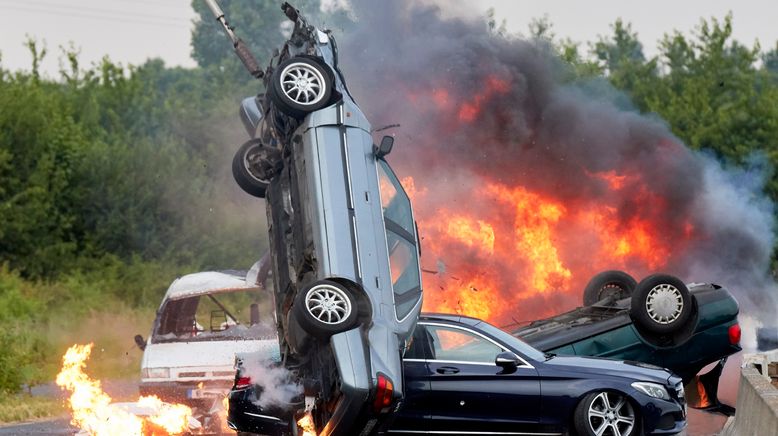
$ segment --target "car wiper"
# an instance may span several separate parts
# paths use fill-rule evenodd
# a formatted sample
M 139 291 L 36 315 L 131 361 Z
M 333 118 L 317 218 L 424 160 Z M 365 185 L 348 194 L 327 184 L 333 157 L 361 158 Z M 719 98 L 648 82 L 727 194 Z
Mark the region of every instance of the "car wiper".
M 557 354 L 555 353 L 547 352 L 543 354 L 545 355 L 546 361 L 551 359 L 557 356 Z

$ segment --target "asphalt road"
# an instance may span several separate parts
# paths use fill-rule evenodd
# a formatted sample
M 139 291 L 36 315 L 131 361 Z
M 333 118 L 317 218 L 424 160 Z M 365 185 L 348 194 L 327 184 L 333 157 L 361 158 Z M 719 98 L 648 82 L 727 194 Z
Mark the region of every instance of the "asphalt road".
M 0 427 L 0 435 L 71 435 L 75 434 L 77 430 L 69 426 L 69 418 L 65 417 L 60 419 L 50 420 Z
M 77 430 L 68 425 L 69 418 L 62 418 L 58 419 L 1 427 L 0 428 L 0 435 L 71 435 L 75 434 Z M 709 436 L 714 435 L 720 430 L 724 423 L 725 418 L 718 415 L 713 415 L 695 410 L 689 410 L 689 428 L 679 436 Z
M 44 420 L 28 423 L 0 426 L 0 436 L 13 435 L 73 435 L 78 430 L 69 426 L 69 417 L 61 417 L 57 419 Z M 689 408 L 687 431 L 680 435 L 685 436 L 709 436 L 714 435 L 720 431 L 726 420 L 724 416 L 711 414 Z M 106 382 L 104 388 L 114 398 L 126 401 L 137 397 L 137 380 L 116 380 Z M 38 395 L 58 395 L 58 389 L 50 386 L 43 386 L 38 388 L 40 392 L 33 392 Z M 722 395 L 728 404 L 735 404 L 734 398 L 728 398 L 728 395 Z M 729 387 L 724 391 L 735 392 L 735 388 Z

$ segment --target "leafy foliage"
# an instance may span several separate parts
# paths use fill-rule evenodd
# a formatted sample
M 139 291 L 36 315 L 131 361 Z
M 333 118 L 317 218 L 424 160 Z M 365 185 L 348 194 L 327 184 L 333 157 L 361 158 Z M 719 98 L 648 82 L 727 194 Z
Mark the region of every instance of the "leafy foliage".
M 24 384 L 35 383 L 51 376 L 59 356 L 50 352 L 55 323 L 82 320 L 100 311 L 155 307 L 172 279 L 183 273 L 200 270 L 249 267 L 266 250 L 265 219 L 262 203 L 241 192 L 232 179 L 230 167 L 233 152 L 247 137 L 237 117 L 233 116 L 240 97 L 236 88 L 218 89 L 206 70 L 169 69 L 159 60 L 127 69 L 106 59 L 95 68 L 80 70 L 75 56 L 65 53 L 72 65 L 59 81 L 44 80 L 36 73 L 12 73 L 0 70 L 0 196 L 0 266 L 0 327 L 0 391 L 17 391 Z M 30 49 L 40 62 L 41 53 L 31 41 Z
M 665 36 L 660 43 L 658 56 L 646 58 L 637 34 L 626 24 L 619 20 L 612 26 L 612 34 L 594 43 L 591 51 L 601 73 L 618 89 L 626 94 L 624 105 L 648 113 L 655 113 L 667 122 L 673 133 L 694 149 L 708 150 L 723 160 L 740 165 L 751 164 L 755 156 L 772 168 L 778 167 L 778 46 L 762 54 L 758 45 L 749 48 L 732 39 L 732 15 L 722 19 L 701 20 L 700 24 L 689 36 L 676 31 Z M 576 45 L 557 43 L 558 50 L 573 66 L 579 81 L 588 81 L 598 76 L 597 71 L 592 68 L 590 60 L 578 54 Z M 774 172 L 768 184 L 768 192 L 773 200 L 778 200 L 778 173 Z

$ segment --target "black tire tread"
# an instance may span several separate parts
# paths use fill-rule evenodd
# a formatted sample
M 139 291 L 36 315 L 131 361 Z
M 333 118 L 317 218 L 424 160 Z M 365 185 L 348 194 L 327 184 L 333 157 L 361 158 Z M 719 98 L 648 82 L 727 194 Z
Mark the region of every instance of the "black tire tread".
M 631 303 L 630 314 L 635 322 L 642 328 L 652 333 L 665 335 L 674 333 L 681 329 L 692 319 L 693 303 L 691 294 L 685 283 L 677 277 L 666 274 L 653 274 L 643 279 L 637 286 L 634 291 Z M 684 305 L 681 315 L 674 322 L 664 325 L 656 323 L 649 315 L 645 307 L 645 301 L 650 290 L 662 283 L 667 283 L 676 287 L 681 293 Z
M 321 280 L 303 288 L 297 293 L 292 310 L 292 314 L 296 319 L 301 328 L 313 336 L 323 340 L 328 338 L 332 335 L 338 333 L 351 329 L 357 324 L 357 300 L 352 291 L 346 287 L 336 282 L 328 280 Z M 352 309 L 346 321 L 338 325 L 329 325 L 321 323 L 310 315 L 305 306 L 305 296 L 310 289 L 320 284 L 326 284 L 336 287 L 341 290 L 346 294 L 350 301 Z
M 244 164 L 245 154 L 249 148 L 257 146 L 257 144 L 261 144 L 258 139 L 252 139 L 243 144 L 234 155 L 232 163 L 232 173 L 235 180 L 242 190 L 250 195 L 260 198 L 264 198 L 270 181 L 263 181 L 256 179 L 253 175 L 249 173 Z
M 268 92 L 271 100 L 279 111 L 295 119 L 303 119 L 307 114 L 325 107 L 329 105 L 333 95 L 334 79 L 334 75 L 329 66 L 317 58 L 310 56 L 301 55 L 287 59 L 279 63 L 270 81 Z M 284 68 L 289 64 L 295 62 L 304 62 L 314 66 L 320 71 L 327 82 L 327 89 L 324 97 L 321 102 L 308 108 L 304 109 L 297 107 L 284 95 L 279 77 Z
M 589 406 L 596 396 L 604 391 L 597 391 L 588 394 L 579 402 L 574 411 L 573 418 L 573 427 L 577 436 L 594 436 L 594 433 L 590 430 L 588 420 L 588 410 Z M 633 409 L 635 413 L 635 425 L 632 430 L 631 434 L 624 436 L 635 436 L 642 433 L 640 430 L 640 421 L 639 410 L 633 406 Z
M 601 292 L 602 288 L 609 285 L 616 285 L 622 288 L 623 299 L 632 295 L 637 285 L 637 281 L 630 275 L 625 272 L 617 270 L 607 270 L 599 273 L 592 277 L 585 288 L 583 294 L 583 302 L 584 306 L 591 306 L 604 298 Z

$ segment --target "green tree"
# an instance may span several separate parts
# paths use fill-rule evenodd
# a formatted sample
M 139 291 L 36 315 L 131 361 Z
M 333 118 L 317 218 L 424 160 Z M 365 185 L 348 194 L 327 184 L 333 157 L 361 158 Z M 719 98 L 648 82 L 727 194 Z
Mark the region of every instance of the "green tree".
M 628 93 L 635 104 L 643 111 L 650 110 L 644 103 L 655 87 L 658 77 L 657 63 L 656 59 L 646 59 L 643 52 L 643 46 L 630 24 L 619 19 L 611 26 L 612 35 L 608 37 L 602 37 L 592 46 L 592 52 L 604 72 L 615 87 Z
M 629 26 L 617 21 L 613 28 L 613 37 L 600 40 L 595 46 L 594 54 L 606 64 L 608 78 L 616 87 L 627 92 L 641 111 L 657 113 L 666 120 L 674 133 L 692 148 L 710 150 L 722 158 L 741 165 L 755 153 L 766 155 L 773 165 L 778 165 L 778 87 L 769 79 L 767 63 L 771 59 L 770 52 L 764 56 L 766 69 L 757 67 L 760 56 L 760 46 L 748 47 L 732 40 L 732 16 L 728 15 L 722 20 L 703 20 L 690 37 L 677 31 L 664 37 L 660 44 L 659 57 L 646 60 L 642 54 L 640 42 Z M 778 179 L 775 175 L 769 184 L 768 189 L 773 198 L 778 198 Z
M 291 23 L 282 12 L 281 7 L 282 2 L 277 0 L 248 0 L 244 1 L 221 1 L 220 4 L 228 21 L 235 29 L 237 34 L 248 46 L 263 68 L 270 60 L 274 50 L 279 49 L 285 40 L 284 34 L 291 31 Z M 252 82 L 252 79 L 233 52 L 232 45 L 206 5 L 202 0 L 192 0 L 192 6 L 197 13 L 199 18 L 192 32 L 192 56 L 201 68 L 218 70 L 225 79 L 240 83 Z M 346 12 L 340 9 L 321 12 L 321 0 L 300 0 L 292 3 L 313 23 L 325 27 L 341 28 L 349 23 L 349 18 Z

